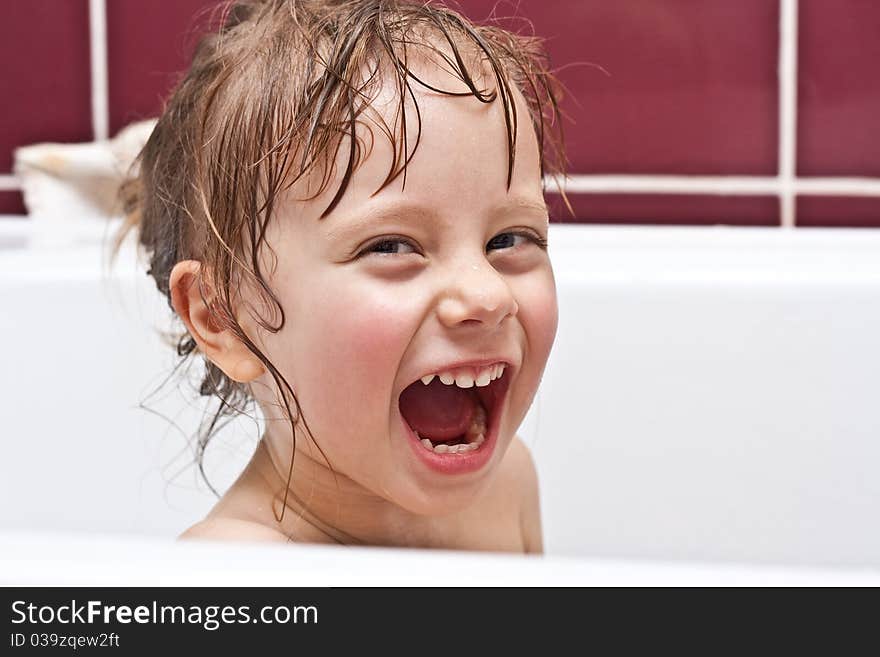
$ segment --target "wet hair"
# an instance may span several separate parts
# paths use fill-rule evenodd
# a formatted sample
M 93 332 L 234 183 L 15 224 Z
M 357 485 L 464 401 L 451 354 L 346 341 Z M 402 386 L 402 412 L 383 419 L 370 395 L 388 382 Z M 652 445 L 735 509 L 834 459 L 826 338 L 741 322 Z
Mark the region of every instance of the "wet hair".
M 516 34 L 496 25 L 475 25 L 456 11 L 435 3 L 398 0 L 251 0 L 223 4 L 219 14 L 219 30 L 200 39 L 191 66 L 175 88 L 122 189 L 126 218 L 116 240 L 116 250 L 133 229 L 149 262 L 148 272 L 171 306 L 170 273 L 176 263 L 190 258 L 204 263 L 197 278 L 201 297 L 212 296 L 208 307 L 214 324 L 235 334 L 272 374 L 295 441 L 299 419 L 314 441 L 294 392 L 284 376 L 243 330 L 233 311 L 237 291 L 246 285 L 257 292 L 269 317 L 249 306 L 256 322 L 266 331 L 277 332 L 285 325 L 285 313 L 267 281 L 260 256 L 269 223 L 286 190 L 315 171 L 324 174 L 316 197 L 334 179 L 336 154 L 347 135 L 348 158 L 341 183 L 321 218 L 336 206 L 364 155 L 364 145 L 354 131 L 385 81 L 395 84 L 397 106 L 394 126 L 381 128 L 393 149 L 393 163 L 380 190 L 402 175 L 417 149 L 421 123 L 412 84 L 452 96 L 472 96 L 481 103 L 502 102 L 507 135 L 509 189 L 520 122 L 514 102 L 514 88 L 524 96 L 538 141 L 542 176 L 553 174 L 560 188 L 565 166 L 559 108 L 562 87 L 552 73 L 540 38 Z M 249 385 L 232 380 L 206 357 L 199 394 L 216 398 L 220 405 L 206 416 L 195 437 L 197 463 L 202 473 L 205 448 L 218 429 L 254 400 Z M 417 77 L 407 61 L 415 52 L 434 54 L 437 63 L 465 83 L 467 91 L 441 90 Z M 194 338 L 185 331 L 174 336 L 180 366 L 197 351 Z M 418 130 L 414 145 L 407 142 L 406 96 L 415 102 Z M 494 90 L 481 89 L 482 71 L 494 78 Z

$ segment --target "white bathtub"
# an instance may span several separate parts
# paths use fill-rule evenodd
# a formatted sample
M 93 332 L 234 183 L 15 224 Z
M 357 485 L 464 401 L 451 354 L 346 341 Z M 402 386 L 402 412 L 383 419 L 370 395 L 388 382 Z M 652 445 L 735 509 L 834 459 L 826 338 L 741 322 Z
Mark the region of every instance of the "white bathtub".
M 539 473 L 547 562 L 594 582 L 598 564 L 674 562 L 692 574 L 698 562 L 788 567 L 863 568 L 880 571 L 880 231 L 553 226 L 549 236 L 560 301 L 560 330 L 538 397 L 519 433 L 533 450 Z M 20 557 L 52 550 L 58 535 L 109 535 L 94 544 L 111 551 L 118 541 L 136 541 L 144 554 L 203 515 L 214 501 L 192 467 L 185 441 L 199 420 L 198 408 L 184 408 L 184 395 L 146 399 L 175 362 L 172 350 L 163 345 L 150 326 L 167 326 L 169 311 L 128 249 L 109 278 L 102 277 L 101 253 L 90 231 L 81 232 L 74 247 L 35 239 L 27 222 L 0 220 L 0 329 L 4 358 L 0 389 L 0 497 L 0 549 Z M 231 481 L 250 453 L 258 431 L 252 421 L 231 424 L 208 452 L 208 470 L 219 487 Z M 179 425 L 137 407 L 141 400 Z

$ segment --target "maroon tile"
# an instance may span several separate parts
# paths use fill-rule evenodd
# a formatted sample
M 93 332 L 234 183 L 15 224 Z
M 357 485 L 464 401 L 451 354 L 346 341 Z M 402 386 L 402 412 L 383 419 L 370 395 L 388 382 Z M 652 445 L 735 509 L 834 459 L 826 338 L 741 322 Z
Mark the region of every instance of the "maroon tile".
M 471 18 L 484 19 L 497 4 L 496 16 L 520 15 L 532 21 L 536 35 L 547 37 L 552 64 L 571 93 L 562 106 L 575 122 L 564 122 L 572 172 L 588 172 L 775 175 L 777 169 L 778 109 L 777 81 L 779 2 L 768 0 L 651 0 L 561 0 L 550 2 L 543 0 L 462 0 L 461 5 Z M 504 22 L 527 31 L 521 20 Z
M 0 215 L 27 215 L 26 210 L 21 192 L 16 190 L 4 190 L 0 192 Z
M 2 102 L 2 129 L 0 133 L 0 173 L 10 173 L 13 161 L 12 152 L 15 147 L 42 141 L 77 142 L 91 139 L 90 75 L 87 0 L 30 0 L 26 2 L 6 3 L 0 23 L 0 59 L 3 69 L 0 79 L 0 98 Z
M 150 3 L 139 0 L 113 0 L 107 3 L 109 113 L 111 135 L 132 121 L 157 115 L 161 110 L 164 99 L 190 62 L 193 50 L 203 29 L 211 24 L 212 10 L 218 6 L 218 0 L 178 0 L 174 2 Z
M 798 121 L 798 172 L 802 175 L 835 175 L 880 176 L 880 84 L 877 71 L 880 60 L 880 4 L 874 0 L 802 0 L 799 4 Z
M 680 225 L 713 225 L 720 224 L 750 226 L 776 226 L 780 223 L 778 198 L 773 196 L 768 197 L 666 194 L 568 194 L 574 213 L 573 218 L 557 193 L 546 194 L 552 222 L 559 223 L 657 224 Z
M 797 217 L 796 222 L 798 226 L 807 227 L 880 227 L 880 197 L 831 197 L 807 195 L 798 197 L 796 208 Z

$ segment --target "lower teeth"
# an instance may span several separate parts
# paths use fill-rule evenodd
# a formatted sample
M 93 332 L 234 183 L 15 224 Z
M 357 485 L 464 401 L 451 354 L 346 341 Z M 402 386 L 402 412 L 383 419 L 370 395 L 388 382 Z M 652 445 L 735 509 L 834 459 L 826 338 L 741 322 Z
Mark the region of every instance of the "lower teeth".
M 478 405 L 470 426 L 465 434 L 466 443 L 452 445 L 448 445 L 444 443 L 433 444 L 430 439 L 419 436 L 418 432 L 414 431 L 415 434 L 425 448 L 436 453 L 460 453 L 474 451 L 485 441 L 485 434 L 487 429 L 486 422 L 486 413 L 482 405 Z

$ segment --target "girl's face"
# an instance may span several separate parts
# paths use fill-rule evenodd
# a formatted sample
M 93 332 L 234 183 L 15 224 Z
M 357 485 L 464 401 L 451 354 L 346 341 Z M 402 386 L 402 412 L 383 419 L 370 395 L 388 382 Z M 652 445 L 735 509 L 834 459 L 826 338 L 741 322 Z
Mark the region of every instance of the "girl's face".
M 534 397 L 557 330 L 557 307 L 554 278 L 547 252 L 527 235 L 547 239 L 548 219 L 543 199 L 537 142 L 523 98 L 516 94 L 519 129 L 511 186 L 506 190 L 508 165 L 507 138 L 500 98 L 487 106 L 474 98 L 439 95 L 413 83 L 422 119 L 421 141 L 407 169 L 405 191 L 400 177 L 376 195 L 390 169 L 393 149 L 376 125 L 362 133 L 369 154 L 331 215 L 318 219 L 337 190 L 349 154 L 347 141 L 339 149 L 336 172 L 325 193 L 311 201 L 289 201 L 274 221 L 267 240 L 278 259 L 270 283 L 287 315 L 282 331 L 260 335 L 264 352 L 293 386 L 312 434 L 334 470 L 358 491 L 380 497 L 418 514 L 440 515 L 462 508 L 487 486 Z M 465 459 L 451 454 L 425 457 L 402 417 L 398 404 L 402 390 L 428 373 L 450 370 L 458 363 L 486 360 L 507 362 L 507 388 L 490 439 Z M 327 470 L 318 451 L 297 431 L 297 466 Z M 395 124 L 390 84 L 374 105 L 390 127 Z M 269 422 L 268 438 L 283 446 L 291 443 L 287 422 Z M 410 151 L 415 141 L 416 113 L 410 101 L 407 108 Z M 435 72 L 437 86 L 465 89 L 459 81 Z M 279 416 L 271 399 L 261 399 L 267 414 Z

